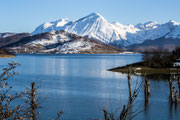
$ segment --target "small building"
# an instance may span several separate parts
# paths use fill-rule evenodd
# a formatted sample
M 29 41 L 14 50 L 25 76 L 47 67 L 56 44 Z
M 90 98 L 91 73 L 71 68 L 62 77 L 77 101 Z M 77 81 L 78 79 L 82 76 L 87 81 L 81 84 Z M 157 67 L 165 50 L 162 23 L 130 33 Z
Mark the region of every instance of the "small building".
M 180 67 L 180 58 L 179 59 L 175 59 L 177 60 L 174 62 L 174 67 Z

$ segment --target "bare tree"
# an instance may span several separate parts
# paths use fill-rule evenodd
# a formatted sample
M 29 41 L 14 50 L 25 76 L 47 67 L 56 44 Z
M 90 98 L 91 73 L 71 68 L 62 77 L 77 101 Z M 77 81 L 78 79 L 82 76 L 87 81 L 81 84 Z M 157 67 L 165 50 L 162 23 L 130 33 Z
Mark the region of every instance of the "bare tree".
M 1 74 L 0 75 L 0 120 L 12 119 L 25 120 L 25 119 L 36 120 L 36 115 L 41 113 L 36 110 L 39 108 L 41 101 L 48 98 L 42 98 L 38 96 L 37 91 L 38 87 L 36 87 L 34 81 L 31 85 L 31 87 L 24 92 L 16 93 L 12 94 L 10 90 L 14 87 L 9 85 L 8 80 L 16 74 L 17 73 L 13 70 L 19 65 L 17 62 L 8 63 L 9 67 L 3 69 L 3 73 Z M 63 113 L 63 111 L 61 111 L 57 113 L 57 117 L 54 119 L 52 120 L 59 120 Z M 17 102 L 18 100 L 18 104 Z M 16 103 L 16 107 L 15 105 Z
M 125 105 L 120 105 L 120 110 L 119 114 L 120 113 L 118 118 L 116 119 L 119 120 L 126 120 L 128 116 L 128 115 L 132 115 L 131 116 L 130 120 L 131 119 L 135 117 L 141 112 L 142 112 L 141 110 L 134 112 L 130 112 L 131 108 L 132 109 L 134 101 L 135 101 L 142 87 L 143 83 L 143 81 L 142 81 L 139 83 L 137 79 L 135 85 L 134 89 L 132 88 L 131 83 L 131 74 L 129 70 L 128 74 L 129 72 L 128 77 L 128 82 L 129 94 L 128 103 Z M 115 113 L 111 112 L 113 111 L 109 112 L 107 108 L 103 110 L 104 116 L 104 120 L 116 120 L 115 117 Z
M 145 107 L 149 101 L 150 91 L 150 81 L 145 78 L 144 85 L 144 89 L 145 103 Z
M 20 105 L 16 105 L 16 107 L 12 107 L 12 104 L 11 103 L 15 101 L 15 100 L 20 98 L 22 97 L 22 93 L 18 93 L 14 94 L 10 93 L 10 91 L 13 87 L 14 86 L 10 86 L 7 81 L 17 73 L 14 70 L 19 64 L 15 62 L 14 62 L 7 64 L 9 65 L 8 67 L 3 69 L 3 72 L 0 76 L 0 118 L 1 120 L 10 119 L 20 119 L 21 111 Z

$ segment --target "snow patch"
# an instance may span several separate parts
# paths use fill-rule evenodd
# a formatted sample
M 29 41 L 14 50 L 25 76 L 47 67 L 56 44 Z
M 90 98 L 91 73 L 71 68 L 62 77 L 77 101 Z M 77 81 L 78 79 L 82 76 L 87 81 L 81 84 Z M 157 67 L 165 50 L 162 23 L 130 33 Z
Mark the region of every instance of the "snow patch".
M 64 45 L 59 47 L 60 53 L 65 53 L 63 54 L 71 53 L 69 54 L 77 53 L 88 50 L 90 50 L 92 46 L 89 42 L 81 41 L 72 41 L 74 42 L 69 42 L 64 44 Z

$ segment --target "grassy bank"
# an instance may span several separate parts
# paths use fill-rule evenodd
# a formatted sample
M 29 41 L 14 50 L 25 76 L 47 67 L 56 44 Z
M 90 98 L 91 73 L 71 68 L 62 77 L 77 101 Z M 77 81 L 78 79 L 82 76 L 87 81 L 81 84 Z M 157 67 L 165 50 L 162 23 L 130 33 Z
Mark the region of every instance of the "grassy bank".
M 150 68 L 143 65 L 143 62 L 137 62 L 139 63 L 135 63 L 120 67 L 109 69 L 109 71 L 117 72 L 126 73 L 124 74 L 128 73 L 129 69 L 131 72 L 131 74 L 138 75 L 143 75 L 141 76 L 145 75 L 158 74 L 175 74 L 180 73 L 180 69 L 172 68 Z
M 15 55 L 9 54 L 0 54 L 0 58 L 4 58 L 15 57 Z

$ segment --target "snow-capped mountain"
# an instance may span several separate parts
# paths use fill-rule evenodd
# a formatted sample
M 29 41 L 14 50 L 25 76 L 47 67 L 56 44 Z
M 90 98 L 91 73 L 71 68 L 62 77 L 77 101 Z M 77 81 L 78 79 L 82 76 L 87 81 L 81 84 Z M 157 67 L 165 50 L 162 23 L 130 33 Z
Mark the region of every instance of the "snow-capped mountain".
M 115 40 L 117 43 L 117 40 L 119 44 L 123 44 L 127 45 L 129 44 L 126 38 L 126 30 L 131 33 L 132 33 L 136 32 L 135 27 L 131 25 L 126 26 L 118 23 L 117 22 L 112 24 L 110 23 L 99 14 L 97 13 L 93 13 L 76 21 L 72 22 L 72 21 L 68 23 L 63 26 L 59 27 L 55 27 L 55 25 L 53 25 L 50 23 L 46 23 L 39 26 L 32 34 L 37 34 L 45 32 L 49 32 L 55 30 L 64 30 L 68 32 L 76 34 L 81 36 L 85 36 L 91 38 L 97 39 L 103 41 L 101 42 L 109 43 L 113 43 Z M 49 27 L 46 27 L 46 24 L 51 24 Z M 120 26 L 122 27 L 119 27 Z
M 97 39 L 102 41 L 106 43 L 111 43 L 115 41 L 113 40 L 119 40 L 124 39 L 122 40 L 127 40 L 126 37 L 126 33 L 123 31 L 127 30 L 131 30 L 128 32 L 134 32 L 131 27 L 132 26 L 124 26 L 118 27 L 110 23 L 100 15 L 96 13 L 93 13 L 89 15 L 76 21 L 71 23 L 71 24 L 66 26 L 64 30 L 69 32 L 72 33 L 77 34 L 83 36 L 88 36 L 86 37 Z
M 67 19 L 63 19 L 58 21 L 47 23 L 41 25 L 31 34 L 38 34 L 46 32 L 56 31 L 60 30 L 64 30 L 70 33 L 73 33 L 82 36 L 99 40 L 105 43 L 112 44 L 118 46 L 127 46 L 129 45 L 142 43 L 147 40 L 154 40 L 162 37 L 167 38 L 180 38 L 180 23 L 173 21 L 172 20 L 164 24 L 159 24 L 156 22 L 151 21 L 143 24 L 131 25 L 123 25 L 117 22 L 110 23 L 103 17 L 99 14 L 97 13 L 93 13 L 76 21 L 68 21 Z

